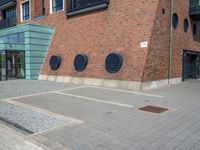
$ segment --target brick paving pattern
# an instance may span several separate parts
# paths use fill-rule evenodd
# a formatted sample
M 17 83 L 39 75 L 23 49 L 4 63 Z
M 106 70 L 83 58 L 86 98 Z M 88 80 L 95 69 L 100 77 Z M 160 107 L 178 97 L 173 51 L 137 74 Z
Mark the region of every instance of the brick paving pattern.
M 125 92 L 117 90 L 111 90 L 99 88 L 85 87 L 68 90 L 62 90 L 59 92 L 53 92 L 40 95 L 36 95 L 29 97 L 14 98 L 12 100 L 41 109 L 47 110 L 53 113 L 83 121 L 82 123 L 65 126 L 51 130 L 46 131 L 39 134 L 27 135 L 25 137 L 38 144 L 44 145 L 50 149 L 57 150 L 111 150 L 200 150 L 200 110 L 199 91 L 200 81 L 189 81 L 178 85 L 153 90 L 145 91 L 140 93 L 134 92 Z M 159 114 L 137 110 L 140 108 L 148 105 L 153 106 L 158 106 L 169 110 Z M 4 138 L 1 133 L 0 140 Z M 126 105 L 132 106 L 134 107 L 126 107 Z M 12 145 L 7 141 L 7 145 Z M 125 105 L 117 105 L 119 104 L 127 104 Z

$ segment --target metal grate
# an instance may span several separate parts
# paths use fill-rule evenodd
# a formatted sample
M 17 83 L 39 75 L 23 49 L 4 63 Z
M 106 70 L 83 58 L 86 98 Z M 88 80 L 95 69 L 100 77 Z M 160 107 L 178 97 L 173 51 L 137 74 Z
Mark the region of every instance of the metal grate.
M 140 110 L 154 113 L 162 113 L 168 110 L 169 109 L 165 108 L 154 106 L 146 106 L 138 109 Z
M 58 70 L 59 66 L 60 67 L 62 60 L 61 56 L 57 56 L 53 55 L 54 56 L 51 56 L 50 60 L 49 64 L 50 62 L 50 68 L 54 71 Z
M 86 67 L 88 63 L 88 56 L 84 54 L 80 54 L 76 56 L 74 60 L 74 64 L 75 70 L 79 72 L 83 71 Z
M 123 59 L 121 55 L 117 53 L 112 53 L 108 55 L 105 61 L 105 65 L 106 69 L 109 73 L 116 73 L 120 70 L 123 63 Z

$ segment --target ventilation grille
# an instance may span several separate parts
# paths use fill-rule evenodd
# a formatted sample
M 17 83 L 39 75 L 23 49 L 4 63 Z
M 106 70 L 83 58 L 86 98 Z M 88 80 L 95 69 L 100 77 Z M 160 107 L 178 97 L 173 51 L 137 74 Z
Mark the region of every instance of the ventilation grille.
M 83 71 L 86 67 L 88 63 L 88 56 L 83 54 L 80 54 L 76 56 L 74 60 L 74 64 L 75 70 L 79 72 Z
M 117 53 L 112 53 L 108 55 L 105 62 L 105 66 L 107 71 L 111 73 L 117 73 L 121 68 L 123 63 L 123 59 L 121 55 Z
M 50 66 L 51 70 L 55 71 L 58 70 L 59 66 L 60 67 L 62 60 L 61 56 L 57 56 L 53 55 L 52 57 L 51 55 L 50 62 Z

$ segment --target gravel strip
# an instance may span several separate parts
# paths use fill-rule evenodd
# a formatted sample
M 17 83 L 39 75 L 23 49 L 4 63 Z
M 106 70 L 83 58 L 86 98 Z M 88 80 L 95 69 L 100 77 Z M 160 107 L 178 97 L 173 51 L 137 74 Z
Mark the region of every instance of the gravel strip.
M 48 81 L 34 80 L 11 80 L 7 81 L 0 81 L 0 99 L 10 98 L 18 96 L 28 95 L 37 93 L 48 92 L 50 91 L 61 90 L 76 87 L 80 86 L 81 85 L 77 85 L 68 83 L 61 83 Z
M 31 133 L 35 133 L 39 132 L 52 128 L 54 128 L 63 124 L 67 122 L 63 118 L 59 118 L 55 117 L 45 114 L 39 112 L 31 111 L 33 110 L 28 110 L 24 108 L 8 103 L 4 102 L 0 102 L 0 119 L 1 119 L 27 132 Z

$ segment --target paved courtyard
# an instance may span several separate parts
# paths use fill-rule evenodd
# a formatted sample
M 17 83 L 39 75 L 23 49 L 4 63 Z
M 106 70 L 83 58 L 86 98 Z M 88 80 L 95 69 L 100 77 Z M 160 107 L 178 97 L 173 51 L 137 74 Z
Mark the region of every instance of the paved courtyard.
M 125 150 L 200 150 L 200 80 L 195 80 L 189 81 L 176 85 L 142 92 L 126 91 L 118 89 L 101 88 L 82 85 L 67 84 L 44 81 L 30 81 L 20 80 L 14 81 L 0 82 L 1 91 L 0 92 L 0 116 L 3 121 L 0 124 L 0 150 L 18 149 L 29 150 L 27 145 L 31 145 L 34 150 Z M 143 111 L 138 109 L 145 106 L 155 106 L 168 109 L 162 113 L 156 113 Z

